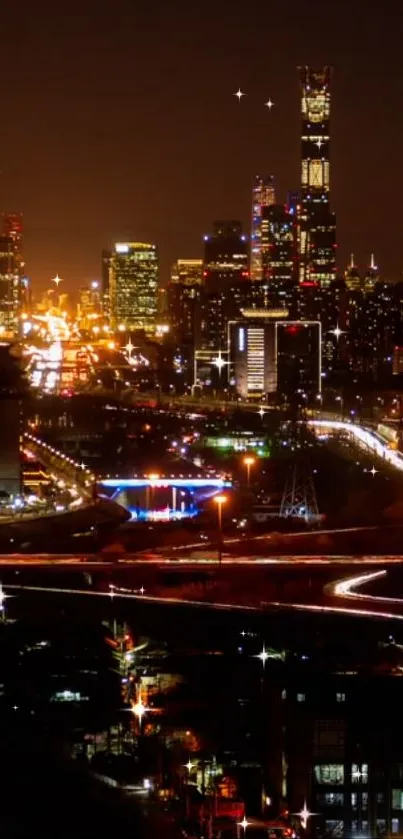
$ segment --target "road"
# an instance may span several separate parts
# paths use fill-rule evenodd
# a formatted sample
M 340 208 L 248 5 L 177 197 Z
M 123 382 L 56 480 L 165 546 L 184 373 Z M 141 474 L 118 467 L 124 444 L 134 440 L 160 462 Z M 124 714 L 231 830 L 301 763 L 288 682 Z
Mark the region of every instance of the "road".
M 12 592 L 22 590 L 60 595 L 77 595 L 86 597 L 170 605 L 184 604 L 198 608 L 218 610 L 262 613 L 276 609 L 403 621 L 402 598 L 380 596 L 363 590 L 366 584 L 376 585 L 378 580 L 384 580 L 390 567 L 403 578 L 403 556 L 373 557 L 324 557 L 318 558 L 302 557 L 272 558 L 255 560 L 238 558 L 224 561 L 222 565 L 179 560 L 135 560 L 117 565 L 109 564 L 101 567 L 107 574 L 94 576 L 94 570 L 99 567 L 91 563 L 81 563 L 79 559 L 61 560 L 58 567 L 64 571 L 62 584 L 56 586 L 49 574 L 45 580 L 45 567 L 31 566 L 30 577 L 24 581 L 25 570 L 19 570 L 19 582 L 15 583 L 15 569 L 22 566 L 4 566 L 3 575 L 4 590 Z M 85 584 L 82 572 L 86 572 Z M 66 579 L 67 568 L 70 576 Z

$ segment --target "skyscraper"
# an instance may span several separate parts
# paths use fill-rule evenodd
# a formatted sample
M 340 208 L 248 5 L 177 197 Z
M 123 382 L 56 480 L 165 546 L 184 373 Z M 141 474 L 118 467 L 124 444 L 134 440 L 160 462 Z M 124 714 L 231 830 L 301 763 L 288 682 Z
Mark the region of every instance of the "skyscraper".
M 155 245 L 137 242 L 115 244 L 110 264 L 109 277 L 110 311 L 111 327 L 115 329 L 122 325 L 128 330 L 143 330 L 148 333 L 154 332 L 156 324 L 158 280 L 158 259 Z
M 248 251 L 247 238 L 242 232 L 242 224 L 237 221 L 220 221 L 213 224 L 213 234 L 204 237 L 205 246 L 204 263 L 204 280 L 202 296 L 201 341 L 203 349 L 223 350 L 227 343 L 227 325 L 229 320 L 236 316 L 242 307 L 250 303 L 250 285 L 248 267 Z
M 362 291 L 362 283 L 360 275 L 356 265 L 354 261 L 354 254 L 351 254 L 350 262 L 344 273 L 344 277 L 347 289 L 350 291 Z
M 14 243 L 12 237 L 4 235 L 0 237 L 0 331 L 3 336 L 5 334 L 11 337 L 17 335 L 19 330 L 19 318 L 21 310 L 21 279 L 18 262 L 17 262 Z
M 335 216 L 330 209 L 330 162 L 329 153 L 330 131 L 330 86 L 331 74 L 329 66 L 317 71 L 306 66 L 300 68 L 302 129 L 301 166 L 300 242 L 299 279 L 301 283 L 311 283 L 327 286 L 335 279 L 336 273 L 335 257 L 336 237 L 336 223 Z
M 175 348 L 177 369 L 193 373 L 194 350 L 199 343 L 200 334 L 200 309 L 201 291 L 203 279 L 203 261 L 199 259 L 178 259 L 172 267 L 170 282 L 167 289 L 168 316 L 171 333 L 171 338 Z
M 250 276 L 252 281 L 261 281 L 263 277 L 262 252 L 262 213 L 263 209 L 275 203 L 275 196 L 274 177 L 256 175 L 255 178 L 252 193 L 252 221 L 250 251 Z
M 263 279 L 270 289 L 275 290 L 289 286 L 292 282 L 294 277 L 294 218 L 287 208 L 282 205 L 273 204 L 262 209 L 261 228 L 261 239 Z

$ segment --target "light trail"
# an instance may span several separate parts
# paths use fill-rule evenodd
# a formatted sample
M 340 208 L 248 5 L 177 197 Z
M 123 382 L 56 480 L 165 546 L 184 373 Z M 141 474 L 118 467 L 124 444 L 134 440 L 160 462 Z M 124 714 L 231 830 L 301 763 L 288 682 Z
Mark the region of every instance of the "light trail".
M 373 580 L 386 576 L 387 572 L 384 570 L 379 570 L 381 571 L 372 572 L 360 575 L 333 583 L 328 588 L 334 596 L 343 597 L 347 597 L 355 599 L 386 599 L 384 598 L 375 598 L 370 595 L 363 594 L 355 591 L 355 589 Z
M 327 614 L 336 614 L 348 616 L 364 617 L 403 621 L 403 615 L 395 613 L 356 608 L 352 607 L 341 607 L 313 604 L 292 603 L 272 602 L 270 601 L 263 605 L 285 609 L 289 609 Z
M 261 611 L 261 606 L 256 606 L 215 602 L 192 600 L 170 597 L 161 597 L 137 593 L 122 592 L 114 588 L 110 591 L 103 592 L 97 591 L 89 591 L 85 589 L 68 589 L 52 587 L 31 586 L 27 586 L 12 584 L 7 584 L 2 587 L 7 589 L 67 595 L 88 596 L 107 598 L 111 601 L 118 598 L 132 600 L 153 602 L 162 604 L 181 605 L 189 605 L 217 610 L 235 611 Z
M 340 420 L 329 420 L 309 419 L 307 424 L 316 428 L 331 432 L 344 432 L 353 439 L 356 444 L 379 457 L 393 467 L 400 471 L 403 471 L 403 455 L 401 452 L 391 449 L 389 443 L 378 433 L 357 424 Z

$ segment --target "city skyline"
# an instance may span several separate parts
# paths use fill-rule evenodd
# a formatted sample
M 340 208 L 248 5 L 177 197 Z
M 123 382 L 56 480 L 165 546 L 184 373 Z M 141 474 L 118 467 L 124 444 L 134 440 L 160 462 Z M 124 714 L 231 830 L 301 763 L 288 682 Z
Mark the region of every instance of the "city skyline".
M 213 15 L 175 5 L 169 9 L 132 10 L 125 2 L 113 18 L 90 1 L 82 11 L 75 2 L 55 17 L 46 0 L 41 5 L 48 16 L 27 9 L 15 40 L 16 10 L 6 9 L 3 61 L 18 68 L 9 78 L 4 104 L 9 117 L 2 138 L 2 210 L 24 212 L 26 268 L 38 290 L 58 271 L 73 289 L 100 276 L 100 250 L 118 240 L 155 241 L 161 255 L 161 278 L 166 284 L 171 264 L 179 257 L 196 257 L 202 253 L 202 237 L 214 218 L 240 218 L 249 231 L 251 182 L 257 172 L 274 172 L 279 200 L 299 185 L 300 118 L 297 65 L 335 66 L 332 90 L 332 205 L 338 217 L 338 267 L 341 272 L 352 250 L 359 266 L 364 268 L 373 249 L 386 279 L 398 280 L 403 266 L 398 231 L 393 229 L 384 210 L 401 190 L 401 174 L 397 165 L 403 133 L 403 123 L 395 104 L 400 95 L 393 7 L 381 20 L 360 1 L 347 14 L 331 2 L 324 12 L 320 3 L 312 2 L 302 8 L 291 2 L 283 10 L 258 7 L 255 15 L 222 3 Z M 239 105 L 233 95 L 240 85 L 246 95 Z M 103 60 L 110 45 L 112 62 Z M 263 107 L 270 97 L 275 107 Z M 130 32 L 142 33 L 133 42 Z

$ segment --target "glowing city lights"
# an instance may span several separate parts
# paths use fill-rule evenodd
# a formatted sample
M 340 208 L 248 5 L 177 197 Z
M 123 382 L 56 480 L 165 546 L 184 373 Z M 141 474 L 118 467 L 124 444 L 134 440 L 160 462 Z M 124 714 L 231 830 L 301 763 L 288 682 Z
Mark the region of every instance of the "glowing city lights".
M 239 88 L 237 92 L 234 95 L 238 98 L 238 102 L 240 102 L 242 97 L 246 95 L 246 94 L 242 92 L 240 88 Z

